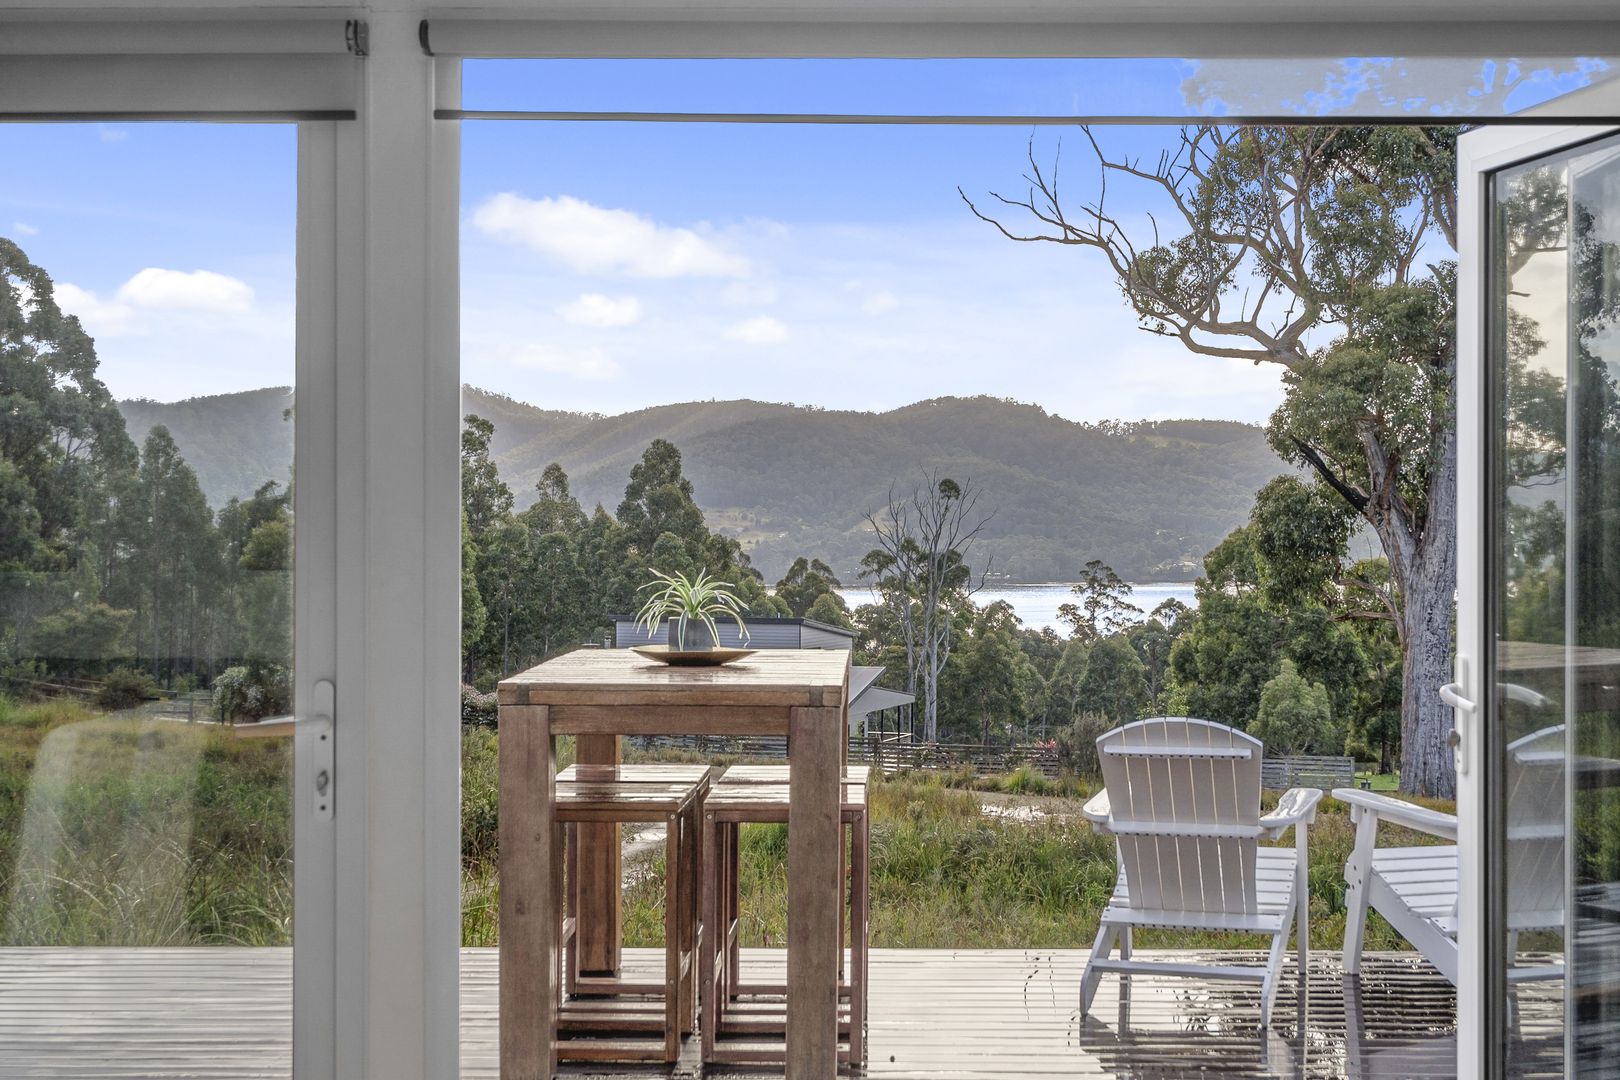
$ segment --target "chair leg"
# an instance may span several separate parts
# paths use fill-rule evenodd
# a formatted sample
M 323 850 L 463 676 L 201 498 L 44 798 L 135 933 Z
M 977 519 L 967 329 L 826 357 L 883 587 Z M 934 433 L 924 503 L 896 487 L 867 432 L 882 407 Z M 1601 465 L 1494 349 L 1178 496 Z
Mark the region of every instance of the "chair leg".
M 1358 975 L 1363 944 L 1368 907 L 1368 895 L 1367 880 L 1371 873 L 1371 861 L 1376 842 L 1377 815 L 1360 811 L 1355 844 L 1351 858 L 1346 866 L 1346 927 L 1342 958 L 1343 972 L 1348 975 Z
M 1092 1002 L 1103 973 L 1094 967 L 1094 961 L 1104 959 L 1109 955 L 1120 935 L 1120 928 L 1115 924 L 1104 923 L 1100 926 L 1083 974 L 1080 992 L 1080 1014 L 1083 1018 L 1089 1014 Z
M 1266 973 L 1262 986 L 1260 1017 L 1263 1027 L 1268 1027 L 1277 989 L 1288 936 L 1288 925 L 1285 921 L 1282 929 L 1273 937 L 1269 955 Z
M 1300 984 L 1306 985 L 1308 978 L 1309 950 L 1309 912 L 1310 902 L 1308 862 L 1307 826 L 1303 823 L 1296 825 L 1296 854 L 1295 895 L 1296 917 L 1295 924 Z
M 1127 961 L 1132 957 L 1133 941 L 1133 928 L 1127 925 L 1121 928 L 1118 947 L 1120 958 Z

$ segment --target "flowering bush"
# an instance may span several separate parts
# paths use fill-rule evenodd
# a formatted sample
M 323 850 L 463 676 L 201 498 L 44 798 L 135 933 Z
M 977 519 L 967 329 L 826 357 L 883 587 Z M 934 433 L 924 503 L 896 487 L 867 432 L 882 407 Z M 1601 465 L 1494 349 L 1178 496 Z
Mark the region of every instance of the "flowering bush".
M 256 721 L 268 716 L 284 714 L 290 711 L 291 701 L 290 683 L 287 670 L 279 665 L 265 664 L 250 666 L 236 666 L 227 669 L 216 678 L 213 690 L 213 709 L 222 722 Z

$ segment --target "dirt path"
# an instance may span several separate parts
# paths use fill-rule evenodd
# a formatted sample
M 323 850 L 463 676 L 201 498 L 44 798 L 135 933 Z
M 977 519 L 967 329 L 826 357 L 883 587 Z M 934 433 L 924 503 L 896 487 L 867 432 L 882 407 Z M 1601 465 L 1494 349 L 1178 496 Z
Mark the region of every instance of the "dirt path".
M 1007 820 L 1031 822 L 1039 820 L 1079 818 L 1082 800 L 1059 796 L 1045 796 L 979 791 L 974 791 L 983 812 L 986 816 Z

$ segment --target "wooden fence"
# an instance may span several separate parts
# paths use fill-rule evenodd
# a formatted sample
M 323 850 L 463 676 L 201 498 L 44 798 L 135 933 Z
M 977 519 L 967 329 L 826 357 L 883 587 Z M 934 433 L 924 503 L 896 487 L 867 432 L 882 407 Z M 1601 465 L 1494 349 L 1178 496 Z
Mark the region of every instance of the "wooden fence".
M 905 736 L 853 736 L 848 743 L 849 760 L 873 764 L 887 774 L 903 770 L 932 770 L 951 771 L 970 767 L 977 775 L 1003 774 L 1029 765 L 1049 778 L 1057 776 L 1058 766 L 1055 747 L 1038 744 L 995 746 L 966 743 L 927 743 L 912 741 Z M 630 737 L 630 745 L 643 749 L 675 750 L 707 755 L 746 758 L 781 759 L 786 758 L 786 739 L 781 737 L 677 736 Z
M 1264 758 L 1262 765 L 1262 786 L 1269 789 L 1283 790 L 1294 787 L 1314 787 L 1326 790 L 1335 787 L 1355 787 L 1355 762 L 1350 756 L 1286 756 Z

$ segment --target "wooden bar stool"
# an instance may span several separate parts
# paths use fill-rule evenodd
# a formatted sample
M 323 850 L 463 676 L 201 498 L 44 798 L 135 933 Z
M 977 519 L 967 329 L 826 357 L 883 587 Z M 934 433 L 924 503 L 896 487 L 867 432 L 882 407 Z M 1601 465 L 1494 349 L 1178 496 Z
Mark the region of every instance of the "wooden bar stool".
M 742 983 L 740 968 L 740 825 L 747 823 L 787 823 L 790 787 L 763 770 L 778 770 L 785 781 L 786 766 L 740 766 L 742 779 L 730 782 L 730 772 L 712 787 L 704 803 L 703 944 L 700 951 L 703 1061 L 708 1064 L 780 1064 L 784 1063 L 785 983 Z M 843 976 L 840 948 L 839 1062 L 863 1063 L 867 991 L 869 902 L 869 825 L 865 768 L 844 781 L 839 814 L 848 839 L 848 888 L 839 880 L 839 905 L 849 904 L 850 960 L 847 980 Z
M 709 786 L 707 766 L 681 766 L 686 772 L 673 772 L 670 767 L 617 766 L 574 766 L 558 775 L 554 816 L 562 836 L 568 873 L 561 936 L 565 967 L 560 992 L 557 1052 L 559 1059 L 581 1061 L 677 1061 L 682 1037 L 693 1030 L 696 1015 L 699 941 L 698 908 L 701 843 L 700 811 Z M 663 978 L 656 982 L 617 977 L 581 977 L 573 944 L 582 910 L 578 866 L 577 825 L 590 824 L 666 824 L 665 951 Z

